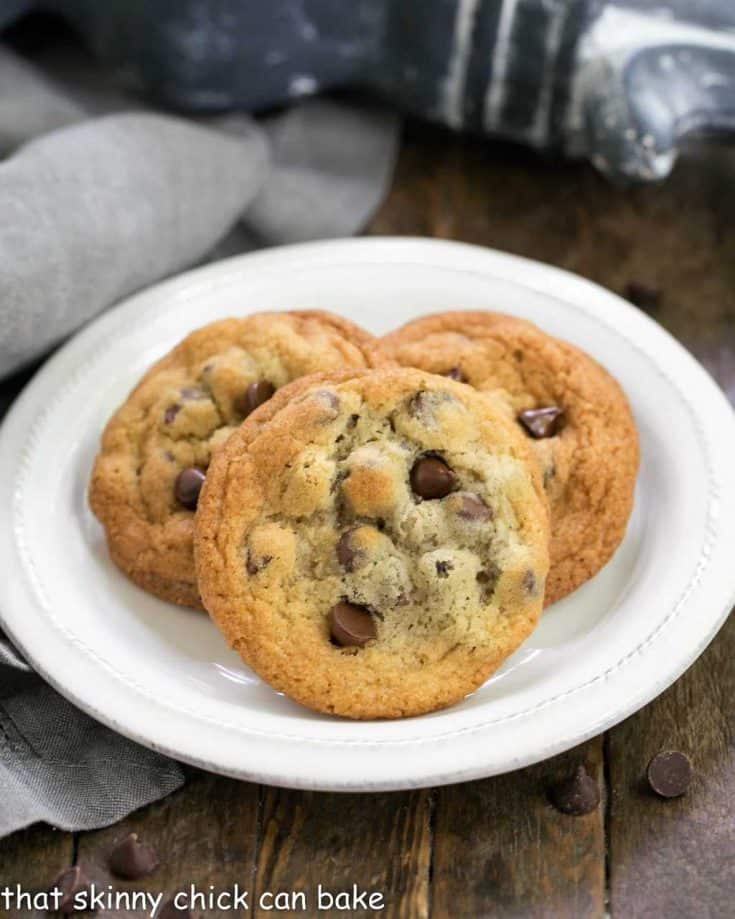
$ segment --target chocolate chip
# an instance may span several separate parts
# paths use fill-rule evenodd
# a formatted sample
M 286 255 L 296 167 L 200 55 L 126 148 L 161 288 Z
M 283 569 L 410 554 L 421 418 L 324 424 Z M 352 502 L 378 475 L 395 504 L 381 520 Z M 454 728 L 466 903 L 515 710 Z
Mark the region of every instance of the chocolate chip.
M 481 585 L 483 598 L 487 601 L 494 591 L 502 571 L 495 562 L 490 562 L 476 574 L 476 581 Z
M 161 908 L 156 914 L 155 919 L 191 919 L 193 913 L 187 908 L 177 906 L 173 898 L 164 903 Z
M 275 392 L 275 387 L 269 382 L 264 380 L 251 383 L 247 388 L 244 394 L 237 399 L 235 405 L 235 409 L 241 414 L 246 417 L 250 414 L 257 408 L 269 400 Z
M 349 431 L 355 428 L 360 418 L 359 414 L 351 414 L 348 419 L 346 427 Z
M 339 470 L 335 475 L 330 485 L 330 493 L 334 494 L 338 492 L 342 484 L 349 474 L 346 470 Z
M 443 375 L 451 379 L 461 382 L 466 382 L 466 378 L 462 371 L 460 367 L 456 366 L 446 371 Z
M 531 569 L 527 569 L 524 573 L 521 582 L 523 590 L 528 596 L 533 596 L 539 591 L 535 574 Z
M 360 647 L 376 637 L 375 625 L 371 613 L 364 607 L 344 601 L 341 601 L 331 608 L 329 614 L 330 630 L 333 641 L 340 646 L 356 646 Z
M 246 568 L 248 575 L 253 576 L 260 572 L 262 570 L 272 561 L 273 556 L 270 555 L 256 556 L 249 547 L 247 554 Z
M 691 783 L 692 773 L 691 763 L 685 755 L 677 751 L 666 751 L 658 754 L 651 759 L 647 769 L 647 779 L 652 790 L 661 797 L 668 798 L 681 796 L 687 791 Z
M 463 494 L 461 497 L 461 503 L 457 513 L 459 517 L 466 520 L 479 521 L 487 521 L 492 519 L 493 513 L 491 509 L 480 496 L 473 494 Z
M 661 289 L 636 281 L 631 281 L 626 285 L 625 292 L 626 298 L 641 309 L 647 312 L 656 312 L 659 308 L 661 304 Z
M 352 540 L 353 530 L 349 530 L 342 534 L 336 545 L 336 554 L 339 563 L 345 571 L 349 573 L 354 571 L 364 559 L 364 553 L 355 549 Z
M 563 415 L 563 409 L 556 406 L 549 406 L 540 408 L 525 410 L 519 413 L 518 420 L 532 437 L 539 439 L 553 436 L 558 432 L 561 419 Z
M 181 409 L 181 405 L 177 403 L 173 403 L 167 407 L 164 413 L 164 423 L 170 424 L 175 418 Z
M 600 802 L 600 792 L 598 784 L 587 772 L 584 765 L 580 763 L 571 776 L 554 785 L 550 790 L 550 798 L 553 805 L 563 813 L 574 816 L 586 815 L 596 809 Z
M 109 859 L 109 865 L 112 872 L 118 877 L 130 880 L 140 879 L 152 873 L 159 866 L 159 859 L 154 849 L 150 846 L 141 843 L 135 833 L 131 833 L 112 850 Z
M 436 570 L 438 577 L 444 579 L 448 578 L 450 570 L 454 570 L 454 564 L 448 560 L 440 560 L 435 563 Z
M 81 870 L 79 866 L 75 865 L 62 871 L 51 884 L 50 891 L 58 891 L 61 895 L 58 901 L 58 911 L 66 915 L 76 912 L 74 903 L 76 894 L 90 889 L 91 883 Z
M 411 470 L 410 479 L 412 490 L 420 497 L 427 500 L 443 498 L 451 492 L 455 486 L 457 479 L 455 474 L 444 460 L 435 456 L 423 456 L 416 460 Z
M 196 467 L 189 467 L 182 470 L 177 476 L 174 489 L 176 500 L 182 505 L 188 509 L 192 510 L 196 509 L 200 492 L 205 479 L 205 475 L 203 471 Z
M 411 396 L 408 402 L 407 409 L 409 415 L 415 418 L 425 414 L 428 408 L 428 394 L 424 391 L 420 391 Z

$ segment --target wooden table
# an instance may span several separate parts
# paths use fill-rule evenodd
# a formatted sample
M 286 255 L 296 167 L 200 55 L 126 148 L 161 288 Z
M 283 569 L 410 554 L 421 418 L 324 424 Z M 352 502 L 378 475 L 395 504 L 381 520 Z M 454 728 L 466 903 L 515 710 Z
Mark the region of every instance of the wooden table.
M 385 917 L 593 917 L 720 917 L 735 915 L 735 616 L 697 663 L 659 699 L 614 729 L 561 756 L 513 774 L 451 787 L 363 796 L 296 792 L 237 782 L 193 770 L 183 790 L 106 830 L 72 835 L 39 825 L 0 842 L 0 880 L 42 889 L 63 865 L 96 863 L 110 843 L 134 830 L 158 848 L 164 862 L 154 876 L 136 886 L 171 893 L 192 883 L 224 889 L 236 882 L 257 891 L 343 889 L 356 885 L 385 893 Z M 369 228 L 373 234 L 418 234 L 469 241 L 529 256 L 567 268 L 622 293 L 632 281 L 658 290 L 648 310 L 704 363 L 735 400 L 735 153 L 723 148 L 693 149 L 664 186 L 616 190 L 586 166 L 539 160 L 525 151 L 458 139 L 432 128 L 408 124 L 392 191 Z M 581 760 L 604 788 L 602 806 L 588 816 L 574 818 L 557 813 L 546 800 L 547 786 Z M 696 774 L 689 795 L 664 802 L 645 792 L 640 779 L 652 754 L 668 747 L 690 755 Z M 240 916 L 240 912 L 211 911 L 208 916 Z

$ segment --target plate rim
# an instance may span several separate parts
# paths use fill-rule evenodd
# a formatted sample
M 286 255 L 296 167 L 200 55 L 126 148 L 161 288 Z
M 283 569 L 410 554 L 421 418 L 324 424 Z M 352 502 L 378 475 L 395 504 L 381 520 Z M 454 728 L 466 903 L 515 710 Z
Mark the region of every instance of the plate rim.
M 616 301 L 654 328 L 657 336 L 667 339 L 667 347 L 675 346 L 678 361 L 684 361 L 707 381 L 711 390 L 728 409 L 735 428 L 731 407 L 711 377 L 667 331 L 604 288 L 561 269 L 516 256 L 464 243 L 409 237 L 374 237 L 301 244 L 238 256 L 178 275 L 126 299 L 88 324 L 59 350 L 37 373 L 11 408 L 0 430 L 0 462 L 6 457 L 10 433 L 34 398 L 78 352 L 83 352 L 108 326 L 110 331 L 135 307 L 140 299 L 153 297 L 163 301 L 186 291 L 193 297 L 214 278 L 222 278 L 245 263 L 251 269 L 257 269 L 257 264 L 277 263 L 294 255 L 308 257 L 302 265 L 317 265 L 331 256 L 335 249 L 347 250 L 355 257 L 360 252 L 396 256 L 388 261 L 417 266 L 422 259 L 416 257 L 417 246 L 434 259 L 438 248 L 447 253 L 464 254 L 481 261 L 514 263 L 539 278 L 555 276 L 559 285 L 593 292 L 599 301 L 601 295 Z M 672 683 L 694 662 L 723 624 L 735 598 L 735 579 L 727 600 L 718 614 L 709 618 L 710 626 L 666 674 L 643 692 L 630 694 L 628 702 L 572 738 L 564 737 L 551 747 L 517 760 L 506 756 L 506 763 L 497 767 L 460 768 L 451 773 L 437 774 L 426 768 L 420 776 L 373 782 L 366 780 L 320 783 L 318 776 L 309 778 L 286 771 L 283 775 L 244 768 L 223 768 L 222 764 L 166 744 L 160 744 L 114 717 L 63 685 L 43 662 L 43 654 L 31 653 L 12 625 L 8 626 L 5 610 L 14 602 L 7 584 L 0 584 L 0 620 L 13 641 L 43 678 L 81 709 L 131 739 L 203 768 L 246 779 L 303 788 L 354 791 L 383 790 L 452 783 L 499 773 L 538 761 L 584 741 L 620 721 L 655 697 Z M 441 263 L 440 267 L 489 274 L 499 281 L 534 290 L 542 296 L 551 296 L 599 319 L 596 308 L 584 308 L 552 285 L 550 290 L 521 280 L 466 266 Z M 383 740 L 374 742 L 378 747 L 431 742 L 468 731 L 462 729 L 434 738 L 413 738 L 408 741 Z M 313 742 L 325 748 L 334 748 L 341 742 L 319 738 Z M 30 442 L 39 417 L 32 417 L 26 440 Z M 707 437 L 699 444 L 704 452 L 713 446 Z M 470 733 L 478 733 L 489 726 L 483 723 L 472 728 Z M 660 371 L 648 352 L 638 349 Z M 282 737 L 278 739 L 300 740 L 294 735 Z M 75 373 L 65 382 L 72 386 Z M 31 592 L 25 601 L 34 602 Z

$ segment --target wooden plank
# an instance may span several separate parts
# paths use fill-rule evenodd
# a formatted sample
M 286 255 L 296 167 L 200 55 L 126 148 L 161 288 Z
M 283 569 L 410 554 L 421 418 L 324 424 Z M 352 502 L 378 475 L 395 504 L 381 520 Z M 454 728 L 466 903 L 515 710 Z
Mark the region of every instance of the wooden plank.
M 604 915 L 605 880 L 604 800 L 594 813 L 575 818 L 558 812 L 548 801 L 548 792 L 553 783 L 569 775 L 580 761 L 604 788 L 602 742 L 599 737 L 563 755 L 524 770 L 485 780 L 436 790 L 433 867 L 431 897 L 433 919 L 481 919 L 485 917 L 545 917 L 579 919 Z
M 368 795 L 308 793 L 271 788 L 265 791 L 262 840 L 258 860 L 256 887 L 260 898 L 264 892 L 303 891 L 306 896 L 306 907 L 297 913 L 306 916 L 375 916 L 376 909 L 357 908 L 347 913 L 334 909 L 318 910 L 318 887 L 333 894 L 352 890 L 355 884 L 359 890 L 383 894 L 384 906 L 381 916 L 405 919 L 423 919 L 428 916 L 428 887 L 430 856 L 430 794 L 425 791 Z M 253 914 L 261 918 L 272 914 L 263 908 Z
M 193 771 L 187 784 L 173 795 L 134 814 L 110 828 L 83 834 L 79 837 L 78 862 L 84 872 L 100 889 L 111 883 L 116 890 L 143 891 L 164 895 L 164 901 L 194 884 L 198 891 L 207 894 L 212 884 L 217 894 L 232 890 L 236 883 L 244 890 L 252 885 L 258 834 L 259 786 Z M 119 880 L 109 872 L 108 856 L 114 846 L 132 832 L 137 833 L 140 841 L 155 847 L 161 864 L 149 877 L 134 881 Z M 219 906 L 194 909 L 195 914 L 232 919 L 250 914 L 242 909 L 229 909 L 226 901 Z M 141 909 L 131 913 L 117 912 L 118 916 L 128 915 L 145 916 L 146 912 Z
M 36 825 L 0 840 L 0 888 L 7 886 L 14 892 L 17 884 L 23 891 L 33 894 L 46 891 L 61 871 L 73 863 L 74 839 L 72 834 L 53 829 L 43 824 Z M 28 919 L 45 916 L 44 910 L 11 908 L 6 914 L 4 902 L 0 901 L 0 915 Z
M 735 781 L 735 617 L 731 617 L 722 632 L 696 664 L 660 698 L 610 732 L 609 745 L 611 789 L 610 828 L 610 875 L 612 915 L 623 917 L 724 917 L 733 915 L 733 894 L 735 890 L 735 811 L 732 804 Z M 685 797 L 668 800 L 658 798 L 649 791 L 644 780 L 647 763 L 659 750 L 679 750 L 690 757 L 694 771 L 692 786 Z

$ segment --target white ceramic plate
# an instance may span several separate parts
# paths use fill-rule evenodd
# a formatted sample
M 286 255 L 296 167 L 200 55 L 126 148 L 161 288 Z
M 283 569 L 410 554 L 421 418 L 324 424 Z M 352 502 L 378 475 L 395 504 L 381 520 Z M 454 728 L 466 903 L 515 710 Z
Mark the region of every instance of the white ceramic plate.
M 730 405 L 700 366 L 661 328 L 615 295 L 563 271 L 488 250 L 434 240 L 366 239 L 290 247 L 234 259 L 198 270 L 139 294 L 92 323 L 49 361 L 14 406 L 0 433 L 0 607 L 3 626 L 32 663 L 61 693 L 99 720 L 146 745 L 217 772 L 285 786 L 342 790 L 392 789 L 454 782 L 512 770 L 567 749 L 624 718 L 660 693 L 690 665 L 713 637 L 735 599 L 735 423 Z M 108 560 L 102 532 L 85 504 L 87 481 L 102 425 L 147 366 L 190 330 L 213 319 L 258 309 L 323 308 L 339 312 L 379 334 L 423 313 L 451 308 L 498 309 L 528 318 L 589 351 L 620 380 L 630 398 L 641 433 L 642 463 L 634 511 L 624 542 L 610 564 L 598 576 L 545 614 L 536 632 L 479 691 L 447 711 L 396 722 L 355 723 L 311 713 L 272 691 L 243 665 L 204 615 L 155 600 L 127 581 Z

